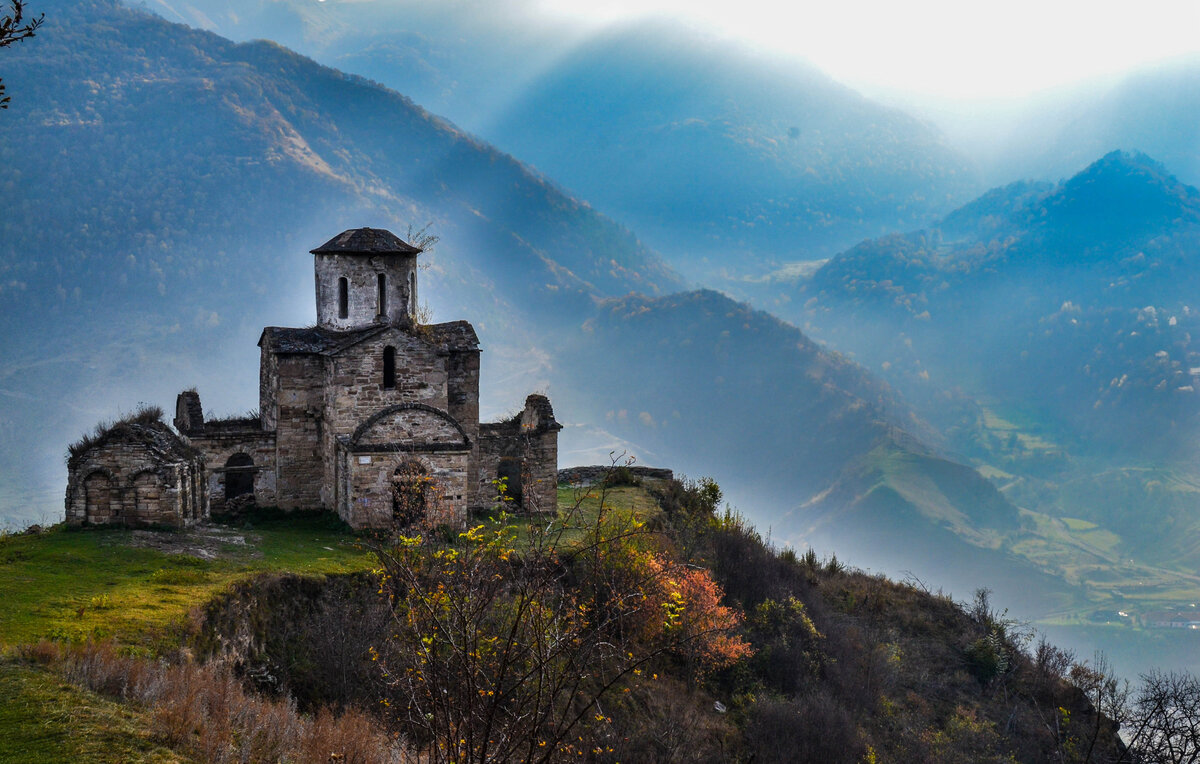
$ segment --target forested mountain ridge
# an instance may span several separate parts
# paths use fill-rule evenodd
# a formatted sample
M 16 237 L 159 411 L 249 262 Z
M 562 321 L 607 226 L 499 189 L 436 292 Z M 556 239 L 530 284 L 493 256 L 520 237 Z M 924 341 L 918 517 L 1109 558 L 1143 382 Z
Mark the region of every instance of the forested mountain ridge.
M 1200 484 L 1194 462 L 1199 417 L 1200 321 L 1194 298 L 1200 286 L 1200 194 L 1145 154 L 1110 152 L 1073 177 L 1056 184 L 1022 182 L 996 189 L 947 216 L 931 229 L 864 242 L 834 258 L 795 289 L 789 314 L 810 332 L 886 377 L 946 439 L 947 451 L 982 469 L 1022 511 L 1024 527 L 1044 540 L 1017 542 L 1010 547 L 1049 569 L 1062 569 L 1094 591 L 1093 601 L 1126 613 L 1189 602 L 1200 557 L 1193 539 L 1200 524 Z M 1042 543 L 1055 536 L 1074 546 L 1074 552 L 1048 552 Z
M 928 123 L 859 95 L 807 63 L 773 57 L 675 23 L 645 21 L 592 31 L 520 22 L 522 11 L 466 19 L 445 7 L 305 2 L 301 0 L 159 0 L 151 7 L 168 17 L 202 25 L 236 39 L 268 36 L 331 65 L 368 75 L 453 118 L 584 196 L 601 210 L 627 224 L 682 271 L 712 283 L 731 274 L 760 273 L 774 263 L 828 256 L 864 237 L 925 225 L 980 189 L 976 167 Z
M 1190 331 L 1195 320 L 1191 297 L 1200 281 L 1193 254 L 1200 237 L 1200 192 L 1181 183 L 1145 155 L 1112 152 L 1072 178 L 1057 185 L 1017 183 L 991 192 L 949 215 L 934 229 L 865 242 L 834 258 L 798 289 L 797 301 L 807 301 L 810 325 L 836 346 L 853 352 L 871 367 L 917 375 L 927 365 L 947 385 L 1002 398 L 1024 384 L 1024 397 L 1042 397 L 1041 405 L 1078 439 L 1085 435 L 1103 446 L 1138 430 L 1156 429 L 1161 437 L 1147 439 L 1146 447 L 1171 449 L 1182 444 L 1169 438 L 1196 411 L 1195 400 L 1177 394 L 1191 383 L 1188 370 L 1200 362 Z

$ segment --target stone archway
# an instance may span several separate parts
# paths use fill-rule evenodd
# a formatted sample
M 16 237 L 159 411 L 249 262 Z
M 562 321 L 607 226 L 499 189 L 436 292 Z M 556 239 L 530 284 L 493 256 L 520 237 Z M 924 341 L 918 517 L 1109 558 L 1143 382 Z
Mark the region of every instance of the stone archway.
M 401 463 L 394 472 L 391 479 L 392 507 L 393 522 L 399 527 L 406 527 L 424 519 L 431 507 L 433 497 L 434 481 L 423 464 L 413 460 L 408 460 Z

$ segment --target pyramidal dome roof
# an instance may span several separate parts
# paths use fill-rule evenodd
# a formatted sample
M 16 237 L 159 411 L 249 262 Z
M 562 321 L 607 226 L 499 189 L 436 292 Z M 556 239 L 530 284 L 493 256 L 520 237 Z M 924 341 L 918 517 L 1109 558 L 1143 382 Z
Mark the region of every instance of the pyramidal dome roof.
M 310 251 L 313 254 L 363 254 L 386 255 L 418 255 L 422 250 L 407 243 L 388 230 L 367 228 L 345 230 L 320 246 Z

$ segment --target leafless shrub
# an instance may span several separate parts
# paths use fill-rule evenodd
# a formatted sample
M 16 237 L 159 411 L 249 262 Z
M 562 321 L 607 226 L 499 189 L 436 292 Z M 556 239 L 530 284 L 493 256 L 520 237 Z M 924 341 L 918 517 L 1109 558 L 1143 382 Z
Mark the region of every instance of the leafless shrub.
M 1061 649 L 1048 642 L 1043 634 L 1036 646 L 1034 654 L 1034 666 L 1039 674 L 1049 680 L 1057 680 L 1065 678 L 1076 660 L 1074 651 Z

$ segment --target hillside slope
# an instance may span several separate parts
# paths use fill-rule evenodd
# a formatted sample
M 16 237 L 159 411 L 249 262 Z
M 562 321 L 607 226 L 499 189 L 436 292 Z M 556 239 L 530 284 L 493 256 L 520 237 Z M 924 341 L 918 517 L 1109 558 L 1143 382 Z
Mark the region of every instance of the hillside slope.
M 1113 151 L 1063 183 L 1019 183 L 996 189 L 942 219 L 934 229 L 865 242 L 835 257 L 794 290 L 790 314 L 816 335 L 880 373 L 946 436 L 947 449 L 987 471 L 1012 501 L 1033 512 L 1026 525 L 1041 541 L 1012 541 L 1011 548 L 1092 588 L 1092 599 L 1129 612 L 1190 602 L 1197 589 L 1195 533 L 1200 526 L 1200 490 L 1193 455 L 1200 426 L 1200 396 L 1196 395 L 1200 328 L 1194 297 L 1200 287 L 1200 194 L 1147 156 Z
M 570 728 L 570 744 L 536 761 L 577 760 L 580 741 L 597 761 L 861 762 L 865 758 L 933 762 L 1040 762 L 1092 748 L 1095 761 L 1115 761 L 1123 750 L 1112 721 L 1097 713 L 1087 671 L 1071 672 L 1071 657 L 1047 644 L 1034 649 L 1020 628 L 980 597 L 970 606 L 828 560 L 774 551 L 743 519 L 719 511 L 720 487 L 658 480 L 617 488 L 560 489 L 560 520 L 550 522 L 552 547 L 537 546 L 545 520 L 483 518 L 475 531 L 455 536 L 421 525 L 406 530 L 416 591 L 441 570 L 463 558 L 486 574 L 487 588 L 461 590 L 474 610 L 493 616 L 476 621 L 481 647 L 469 677 L 475 685 L 518 695 L 522 684 L 487 658 L 490 644 L 515 645 L 513 661 L 527 661 L 526 640 L 555 636 L 553 657 L 577 655 L 554 628 L 565 625 L 573 639 L 614 638 L 637 660 Z M 0 539 L 0 582 L 21 579 L 54 608 L 18 603 L 0 622 L 0 643 L 14 648 L 0 662 L 0 751 L 16 760 L 36 761 L 50 743 L 107 760 L 140 755 L 153 760 L 210 760 L 235 751 L 248 762 L 357 750 L 347 761 L 394 761 L 430 742 L 429 732 L 398 702 L 407 690 L 390 672 L 409 648 L 420 650 L 422 679 L 439 688 L 460 669 L 445 629 L 426 632 L 412 614 L 397 621 L 376 566 L 397 563 L 387 540 L 356 538 L 326 518 L 253 516 L 253 528 L 218 527 L 182 532 L 52 529 Z M 634 572 L 644 595 L 624 605 L 631 634 L 607 633 L 604 623 L 560 621 L 562 601 L 593 614 L 596 588 L 630 585 L 622 573 Z M 541 551 L 551 551 L 553 586 L 534 587 L 536 607 L 519 634 L 503 633 L 528 572 L 544 561 Z M 588 678 L 609 668 L 603 651 L 593 663 L 540 666 L 571 681 L 571 697 L 593 697 Z M 487 721 L 488 741 L 504 740 L 521 716 L 502 714 Z M 659 587 L 665 585 L 684 606 L 685 618 L 663 621 Z M 672 639 L 673 628 L 693 629 L 692 618 L 716 625 L 693 643 Z M 65 715 L 107 742 L 102 752 L 57 721 Z M 483 722 L 472 718 L 453 729 L 455 742 L 474 738 Z M 644 558 L 672 572 L 668 578 L 637 566 Z M 585 534 L 555 535 L 558 522 L 587 529 Z M 51 723 L 31 724 L 29 708 L 45 713 Z M 554 719 L 535 728 L 553 740 Z M 612 578 L 583 574 L 600 563 Z M 587 552 L 595 542 L 605 550 L 598 563 Z M 493 533 L 505 541 L 498 549 L 488 546 Z M 378 543 L 379 557 L 361 553 Z M 1052 714 L 1070 724 L 1046 724 Z M 197 543 L 211 554 L 194 556 Z
M 675 23 L 646 20 L 594 30 L 520 5 L 506 13 L 483 7 L 464 15 L 454 6 L 303 2 L 299 0 L 157 0 L 149 6 L 169 17 L 208 27 L 236 39 L 270 37 L 340 68 L 363 73 L 403 92 L 534 165 L 635 230 L 680 269 L 714 286 L 729 273 L 758 272 L 772 262 L 823 257 L 868 236 L 924 225 L 979 189 L 974 167 L 929 124 L 866 98 L 803 62 L 778 60 Z

